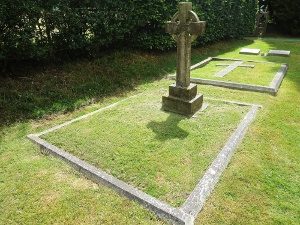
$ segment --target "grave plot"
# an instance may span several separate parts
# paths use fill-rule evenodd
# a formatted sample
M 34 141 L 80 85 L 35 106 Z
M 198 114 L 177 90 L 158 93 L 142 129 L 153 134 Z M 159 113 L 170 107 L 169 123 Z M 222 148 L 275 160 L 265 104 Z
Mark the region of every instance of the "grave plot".
M 247 60 L 232 59 L 220 58 L 209 58 L 196 64 L 191 67 L 191 82 L 196 83 L 205 84 L 224 87 L 229 88 L 268 93 L 275 95 L 277 93 L 283 79 L 286 73 L 288 68 L 287 64 L 283 64 L 270 62 Z M 170 76 L 171 80 L 175 78 L 175 76 Z
M 168 91 L 160 89 L 155 91 L 140 94 L 78 118 L 40 133 L 27 136 L 41 146 L 44 151 L 65 160 L 94 181 L 104 183 L 116 189 L 122 193 L 136 200 L 169 220 L 181 223 L 194 220 L 227 164 L 236 147 L 243 137 L 248 126 L 254 118 L 259 106 L 226 102 L 221 100 L 205 99 L 206 109 L 198 112 L 191 118 L 161 110 L 161 95 Z
M 40 133 L 28 135 L 29 139 L 38 144 L 45 153 L 49 153 L 58 157 L 69 163 L 89 178 L 97 182 L 106 184 L 114 188 L 123 194 L 138 201 L 172 223 L 193 225 L 197 216 L 231 158 L 238 145 L 245 135 L 247 128 L 254 119 L 259 106 L 211 99 L 203 99 L 203 95 L 197 93 L 197 85 L 190 83 L 190 67 L 191 41 L 204 31 L 205 25 L 192 10 L 192 2 L 180 2 L 178 11 L 167 24 L 166 29 L 177 41 L 178 54 L 176 83 L 169 86 L 169 93 L 164 88 L 145 92 L 60 125 Z M 242 62 L 237 61 L 216 75 L 221 78 L 238 66 L 242 66 Z

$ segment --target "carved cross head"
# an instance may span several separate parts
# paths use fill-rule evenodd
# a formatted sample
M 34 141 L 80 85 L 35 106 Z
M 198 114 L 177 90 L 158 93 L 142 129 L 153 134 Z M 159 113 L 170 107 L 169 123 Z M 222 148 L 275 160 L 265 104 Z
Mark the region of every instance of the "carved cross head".
M 170 22 L 169 20 L 165 25 L 166 32 L 172 35 L 172 36 L 176 41 L 178 35 L 183 33 L 184 32 L 191 37 L 191 41 L 194 41 L 198 36 L 203 34 L 205 30 L 206 22 L 204 21 L 200 21 L 196 13 L 192 11 L 192 3 L 190 2 L 180 2 L 179 5 L 179 11 L 175 13 Z

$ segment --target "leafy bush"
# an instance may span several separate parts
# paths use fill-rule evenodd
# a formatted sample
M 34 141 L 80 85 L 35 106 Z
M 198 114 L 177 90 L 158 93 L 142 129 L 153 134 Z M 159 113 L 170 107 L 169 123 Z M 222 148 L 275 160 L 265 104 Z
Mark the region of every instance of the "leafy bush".
M 178 0 L 145 0 L 141 1 L 133 0 L 126 1 L 122 0 L 83 0 L 79 1 L 75 0 L 1 0 L 0 5 L 0 61 L 33 60 L 48 59 L 55 56 L 86 54 L 95 54 L 103 48 L 123 46 L 145 49 L 154 49 L 163 50 L 171 48 L 175 45 L 170 36 L 164 32 L 163 25 L 177 10 Z M 201 20 L 206 20 L 208 24 L 206 33 L 196 44 L 214 41 L 226 38 L 234 38 L 243 36 L 252 33 L 257 5 L 256 0 L 193 0 L 194 9 L 198 14 Z
M 290 34 L 299 35 L 300 33 L 300 4 L 299 0 L 284 0 L 286 1 L 278 0 L 269 0 L 267 3 L 269 7 L 271 14 L 272 18 L 279 29 L 280 29 L 285 32 Z

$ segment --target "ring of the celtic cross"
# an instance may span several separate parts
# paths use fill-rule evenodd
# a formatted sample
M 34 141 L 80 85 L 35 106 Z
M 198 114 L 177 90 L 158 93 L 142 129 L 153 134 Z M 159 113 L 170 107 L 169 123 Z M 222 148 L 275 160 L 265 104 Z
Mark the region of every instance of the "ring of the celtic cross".
M 200 23 L 199 17 L 197 15 L 194 11 L 190 10 L 187 12 L 189 13 L 188 16 L 188 25 L 194 23 Z M 173 16 L 171 20 L 171 22 L 176 23 L 177 23 L 178 26 L 179 24 L 179 12 L 176 12 Z M 197 36 L 202 34 L 204 31 L 204 27 L 200 32 L 200 34 L 198 30 L 198 34 L 192 33 L 194 32 L 189 32 L 191 36 L 191 41 L 194 41 L 197 37 Z M 177 39 L 176 34 L 172 34 L 172 36 L 175 40 Z

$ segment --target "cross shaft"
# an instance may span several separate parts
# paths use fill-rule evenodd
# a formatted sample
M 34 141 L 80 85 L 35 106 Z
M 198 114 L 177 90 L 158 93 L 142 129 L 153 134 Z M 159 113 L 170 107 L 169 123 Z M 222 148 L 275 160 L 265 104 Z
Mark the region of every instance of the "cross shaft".
M 188 17 L 188 13 L 192 8 L 192 4 L 190 3 L 179 3 L 179 23 L 181 26 L 186 28 L 185 30 L 178 35 L 177 42 L 177 73 L 176 86 L 184 87 L 188 87 L 190 84 L 190 70 L 191 50 L 191 40 L 190 35 L 187 31 L 187 27 L 190 25 L 187 23 Z
M 203 95 L 197 95 L 197 85 L 193 84 L 190 84 L 190 77 L 191 55 L 191 43 L 196 37 L 204 32 L 205 26 L 205 22 L 199 20 L 198 16 L 192 11 L 192 2 L 179 2 L 179 11 L 173 16 L 172 20 L 166 23 L 166 31 L 171 34 L 176 41 L 177 45 L 177 59 L 176 80 L 176 84 L 170 85 L 169 88 L 169 96 L 162 96 L 163 109 L 167 111 L 171 111 L 177 113 L 185 115 L 192 115 L 201 108 L 203 101 Z
M 166 31 L 171 34 L 177 43 L 177 59 L 176 82 L 176 86 L 184 88 L 190 86 L 190 77 L 191 55 L 191 43 L 196 36 L 204 32 L 205 22 L 199 20 L 198 16 L 192 11 L 192 2 L 179 2 L 179 11 L 174 16 L 171 21 L 166 23 Z

